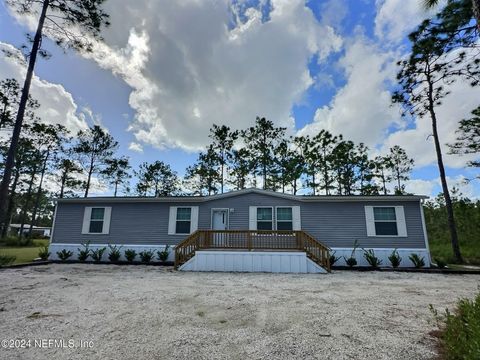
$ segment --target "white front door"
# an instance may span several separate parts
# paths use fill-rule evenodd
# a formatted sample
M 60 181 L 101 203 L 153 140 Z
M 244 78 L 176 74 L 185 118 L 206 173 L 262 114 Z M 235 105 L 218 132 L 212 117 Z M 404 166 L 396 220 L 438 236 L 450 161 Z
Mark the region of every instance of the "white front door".
M 215 209 L 212 213 L 212 230 L 228 230 L 228 209 Z M 224 233 L 214 233 L 212 238 L 213 242 L 213 246 L 216 248 L 222 248 L 226 246 L 228 241 L 228 234 Z
M 212 219 L 212 230 L 227 230 L 228 228 L 228 211 L 225 209 L 221 209 L 217 210 L 213 210 Z

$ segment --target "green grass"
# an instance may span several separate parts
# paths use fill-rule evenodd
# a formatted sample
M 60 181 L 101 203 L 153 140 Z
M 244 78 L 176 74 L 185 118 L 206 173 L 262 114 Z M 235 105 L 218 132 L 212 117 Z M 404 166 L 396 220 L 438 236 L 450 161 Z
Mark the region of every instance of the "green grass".
M 41 247 L 49 245 L 49 240 L 39 239 L 35 239 L 37 240 L 33 240 L 34 246 L 20 247 L 0 246 L 0 254 L 8 255 L 17 257 L 14 264 L 19 264 L 32 262 L 36 258 L 38 258 L 38 253 Z
M 447 309 L 444 314 L 439 314 L 437 310 L 432 307 L 430 307 L 437 321 L 440 330 L 437 335 L 440 341 L 440 354 L 442 359 L 450 360 L 457 359 L 480 359 L 480 293 L 473 300 L 465 299 L 460 300 L 457 305 L 457 309 L 452 313 Z
M 448 263 L 456 263 L 452 250 L 451 243 L 447 241 L 440 241 L 430 240 L 429 242 L 432 259 L 435 263 L 434 259 L 438 258 Z M 480 238 L 478 242 L 460 243 L 460 249 L 463 257 L 467 264 L 480 265 Z

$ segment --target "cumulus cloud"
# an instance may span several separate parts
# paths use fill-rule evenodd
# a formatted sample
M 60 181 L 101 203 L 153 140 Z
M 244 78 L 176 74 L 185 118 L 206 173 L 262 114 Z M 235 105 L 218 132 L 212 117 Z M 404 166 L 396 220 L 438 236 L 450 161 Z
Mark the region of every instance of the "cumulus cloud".
M 60 84 L 54 84 L 41 79 L 34 75 L 31 86 L 31 95 L 34 99 L 38 100 L 41 105 L 36 114 L 41 118 L 43 122 L 51 124 L 61 124 L 65 126 L 74 133 L 87 127 L 85 120 L 79 115 L 78 108 L 71 94 Z M 0 56 L 0 79 L 10 78 L 14 78 L 22 85 L 25 78 L 26 70 L 26 64 L 17 60 L 22 57 L 18 50 L 10 44 L 0 42 L 0 51 L 7 51 L 17 56 L 10 57 Z
M 377 0 L 376 2 L 377 14 L 375 20 L 375 35 L 383 41 L 389 41 L 395 44 L 402 40 L 406 35 L 426 18 L 427 18 L 436 12 L 445 2 L 444 0 L 440 0 L 438 7 L 431 10 L 426 10 L 422 1 L 412 0 Z
M 129 150 L 140 153 L 143 153 L 143 148 L 141 144 L 134 142 L 130 142 L 129 146 L 128 147 Z
M 267 20 L 258 8 L 245 5 L 241 17 L 237 16 L 231 24 L 232 8 L 228 1 L 204 2 L 193 0 L 173 1 L 136 1 L 119 0 L 115 2 L 106 2 L 106 11 L 111 14 L 112 26 L 105 31 L 105 44 L 98 44 L 95 52 L 89 56 L 101 66 L 122 77 L 132 88 L 129 103 L 136 113 L 129 130 L 133 132 L 137 143 L 150 144 L 158 148 L 177 147 L 189 150 L 196 150 L 207 142 L 208 131 L 213 123 L 222 123 L 238 129 L 253 124 L 256 116 L 266 116 L 280 126 L 292 127 L 291 112 L 292 105 L 301 100 L 303 94 L 313 83 L 308 68 L 308 63 L 314 54 L 322 61 L 331 53 L 340 49 L 342 40 L 330 26 L 318 22 L 309 8 L 300 0 L 274 0 Z
M 374 146 L 384 138 L 388 128 L 393 124 L 399 127 L 403 127 L 405 123 L 401 120 L 399 108 L 391 105 L 391 94 L 388 90 L 388 86 L 392 84 L 396 69 L 394 65 L 395 54 L 389 51 L 383 51 L 373 42 L 360 32 L 353 38 L 346 42 L 346 50 L 338 65 L 343 69 L 346 77 L 346 85 L 338 90 L 330 104 L 317 109 L 315 115 L 313 123 L 309 124 L 301 130 L 299 134 L 309 134 L 316 133 L 323 128 L 337 134 L 342 134 L 348 139 L 358 142 L 363 142 L 370 146 Z

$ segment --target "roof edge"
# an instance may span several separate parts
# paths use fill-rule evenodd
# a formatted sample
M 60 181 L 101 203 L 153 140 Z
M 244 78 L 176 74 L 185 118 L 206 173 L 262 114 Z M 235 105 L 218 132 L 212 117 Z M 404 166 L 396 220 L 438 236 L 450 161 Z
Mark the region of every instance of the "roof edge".
M 80 203 L 103 202 L 133 202 L 148 202 L 160 203 L 165 202 L 205 202 L 238 196 L 250 193 L 256 193 L 264 195 L 277 197 L 302 202 L 329 202 L 386 201 L 418 201 L 429 198 L 424 195 L 315 195 L 299 195 L 287 194 L 266 190 L 254 188 L 245 189 L 207 196 L 178 196 L 156 197 L 98 197 L 76 198 L 60 198 L 54 200 L 59 203 Z

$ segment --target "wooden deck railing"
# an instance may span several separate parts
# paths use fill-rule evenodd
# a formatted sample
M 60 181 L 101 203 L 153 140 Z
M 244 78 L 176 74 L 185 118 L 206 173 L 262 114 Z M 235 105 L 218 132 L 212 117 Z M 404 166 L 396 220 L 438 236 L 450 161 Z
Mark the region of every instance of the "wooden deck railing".
M 197 230 L 175 247 L 175 268 L 177 268 L 194 256 L 197 250 L 207 249 L 238 250 L 242 249 L 251 251 L 256 250 L 291 251 L 305 251 L 308 257 L 319 265 L 330 271 L 329 254 L 329 248 L 304 231 L 291 231 L 247 230 Z

